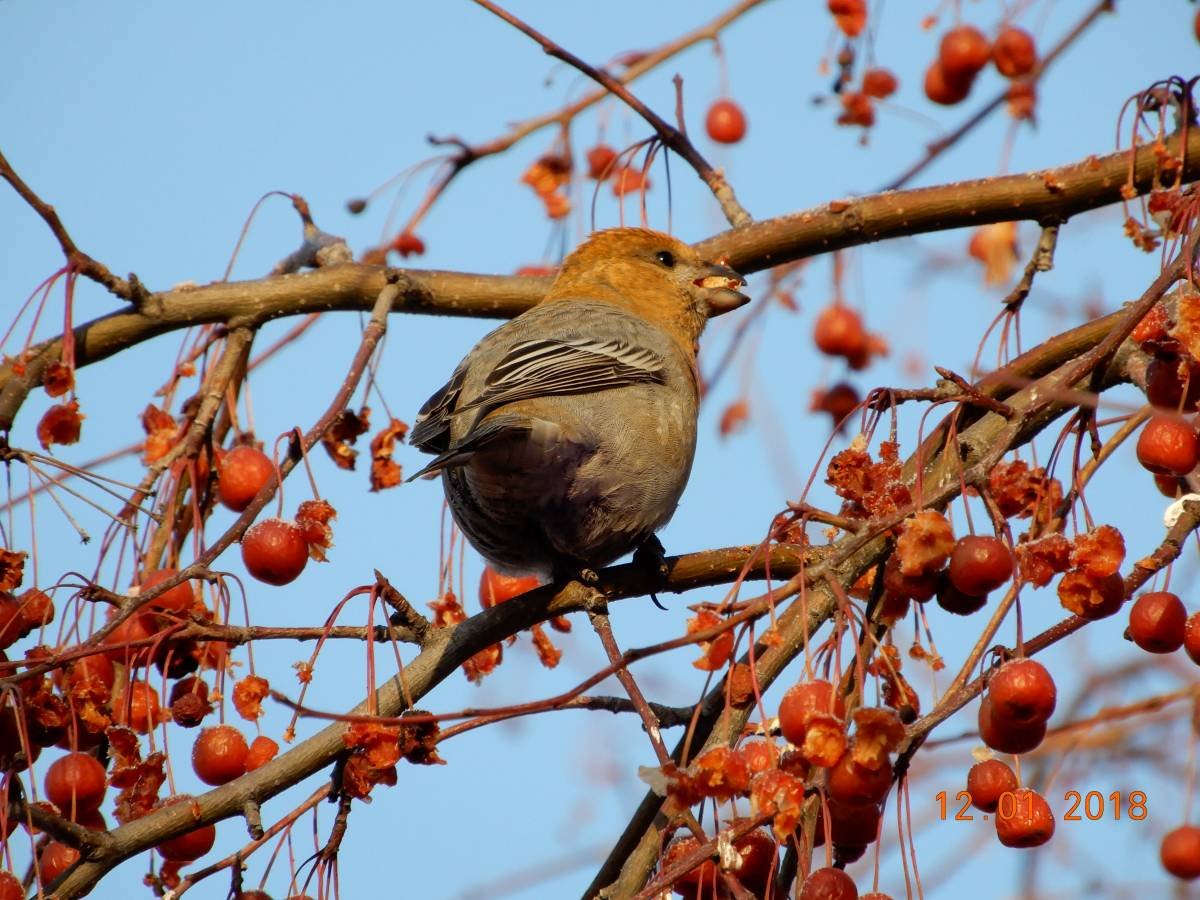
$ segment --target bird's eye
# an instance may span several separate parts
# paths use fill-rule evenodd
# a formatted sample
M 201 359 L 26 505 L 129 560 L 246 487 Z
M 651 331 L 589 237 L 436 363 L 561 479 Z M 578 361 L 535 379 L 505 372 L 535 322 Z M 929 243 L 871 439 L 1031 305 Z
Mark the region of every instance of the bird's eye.
M 661 251 L 656 254 L 656 259 L 665 266 L 669 268 L 674 268 L 676 261 L 674 255 L 668 251 Z

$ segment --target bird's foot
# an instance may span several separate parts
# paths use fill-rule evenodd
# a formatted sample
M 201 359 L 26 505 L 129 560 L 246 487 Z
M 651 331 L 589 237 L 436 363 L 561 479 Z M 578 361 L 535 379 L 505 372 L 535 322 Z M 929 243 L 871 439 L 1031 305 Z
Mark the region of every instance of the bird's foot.
M 638 547 L 634 552 L 632 561 L 634 565 L 640 568 L 659 583 L 665 583 L 670 573 L 670 567 L 666 561 L 665 549 L 656 535 L 649 535 Z M 666 607 L 661 604 L 656 595 L 656 591 L 651 590 L 650 596 L 653 603 L 660 609 L 665 611 Z

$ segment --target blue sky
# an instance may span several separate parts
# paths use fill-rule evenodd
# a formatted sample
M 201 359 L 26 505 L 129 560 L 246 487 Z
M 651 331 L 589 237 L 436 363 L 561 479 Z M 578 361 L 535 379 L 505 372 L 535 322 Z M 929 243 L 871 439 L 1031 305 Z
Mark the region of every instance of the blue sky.
M 511 123 L 557 107 L 585 87 L 524 37 L 471 3 L 202 4 L 0 1 L 0 148 L 20 174 L 57 209 L 80 246 L 119 273 L 133 271 L 152 288 L 220 278 L 249 208 L 268 189 L 294 191 L 307 198 L 319 225 L 361 249 L 379 240 L 387 203 L 353 219 L 343 203 L 429 155 L 428 134 L 485 142 Z M 400 784 L 355 809 L 341 859 L 341 896 L 496 897 L 512 878 L 528 898 L 575 896 L 643 792 L 635 770 L 652 758 L 637 726 L 623 717 L 567 712 L 475 731 L 444 745 L 445 767 L 400 770 Z M 773 2 L 749 14 L 722 37 L 733 94 L 748 112 L 749 136 L 732 149 L 697 140 L 758 219 L 881 186 L 1002 85 L 995 72 L 985 73 L 968 103 L 950 110 L 933 107 L 920 93 L 920 78 L 938 39 L 918 23 L 936 4 L 887 3 L 873 52 L 903 83 L 863 147 L 855 130 L 833 128 L 834 107 L 813 103 L 829 86 L 817 63 L 833 44 L 824 4 Z M 827 438 L 827 422 L 807 412 L 810 389 L 847 374 L 811 349 L 812 318 L 832 295 L 829 260 L 821 257 L 804 269 L 796 315 L 776 308 L 706 406 L 692 484 L 663 539 L 669 553 L 760 541 L 774 513 L 799 494 Z M 851 379 L 860 387 L 929 382 L 933 362 L 965 372 L 998 298 L 963 255 L 968 233 L 957 232 L 859 250 L 848 256 L 847 298 L 893 346 L 890 359 Z M 1113 151 L 1117 116 L 1128 95 L 1161 76 L 1195 74 L 1194 5 L 1170 0 L 1149 16 L 1127 2 L 1070 51 L 1043 83 L 1037 130 L 1022 129 L 1007 160 L 1011 172 Z M 332 561 L 280 590 L 247 581 L 251 618 L 258 624 L 313 624 L 378 566 L 416 603 L 436 595 L 440 490 L 430 482 L 368 495 L 364 473 L 348 475 L 317 459 L 320 488 L 339 510 Z M 418 266 L 504 274 L 560 246 L 519 173 L 552 142 L 549 130 L 469 169 L 418 230 L 429 249 Z M 1157 836 L 1183 816 L 1178 786 L 1142 756 L 1111 766 L 1072 756 L 1055 781 L 1056 790 L 1148 790 L 1154 815 L 1146 822 L 1061 824 L 1058 842 L 1040 858 L 1045 884 L 1072 896 L 1088 893 L 1083 874 L 1062 863 L 1119 857 L 1157 892 L 1167 884 L 1156 868 Z M 1120 236 L 1120 218 L 1110 209 L 1064 227 L 1054 271 L 1040 278 L 1022 324 L 1026 343 L 1081 320 L 1080 298 L 1094 295 L 1106 310 L 1138 295 L 1157 271 L 1157 257 L 1138 254 Z M 658 45 L 714 16 L 722 2 L 531 2 L 511 9 L 591 62 Z M 329 316 L 291 351 L 253 376 L 256 429 L 264 439 L 312 422 L 337 386 L 357 345 L 358 316 Z M 930 822 L 936 790 L 957 790 L 969 759 L 967 742 L 942 750 L 913 802 L 923 874 L 955 862 L 930 896 L 1004 897 L 1014 894 L 1026 856 L 991 849 L 962 864 L 962 851 L 976 840 L 962 823 Z M 169 370 L 180 336 L 172 334 L 80 373 L 85 439 L 58 454 L 76 464 L 139 438 L 138 415 Z M 407 420 L 492 322 L 394 316 L 379 376 L 389 408 Z M 523 638 L 481 688 L 452 677 L 424 705 L 440 710 L 522 701 L 559 692 L 599 668 L 604 657 L 585 623 L 578 622 L 558 671 L 542 670 Z M 62 260 L 43 224 L 5 188 L 0 190 L 0 301 L 11 312 Z M 1161 500 L 1126 451 L 1088 494 L 1094 515 L 1125 530 L 1133 559 L 1161 539 Z M 718 68 L 710 48 L 699 45 L 635 85 L 637 94 L 661 112 L 673 109 L 672 74 L 684 75 L 688 124 L 696 135 L 718 87 Z M 1047 656 L 1064 696 L 1097 671 L 1132 658 L 1114 618 Z M 1001 172 L 1008 123 L 1001 113 L 925 172 L 918 184 L 981 177 Z M 298 224 L 285 202 L 274 200 L 257 217 L 233 277 L 258 278 L 298 243 Z M 360 699 L 365 681 L 361 647 L 333 647 L 321 656 L 309 703 L 341 710 Z M 682 634 L 686 603 L 719 596 L 702 591 L 659 612 L 642 600 L 615 609 L 615 633 L 625 647 Z M 678 160 L 672 167 L 674 232 L 694 241 L 724 228 L 714 201 Z M 652 698 L 676 704 L 696 699 L 703 685 L 687 650 L 636 670 Z M 91 558 L 51 505 L 38 505 L 40 565 L 46 573 L 89 567 Z M 1042 1 L 1021 19 L 1046 44 L 1066 30 L 1085 4 Z M 948 622 L 934 611 L 934 634 L 951 670 L 969 649 L 979 622 Z M 256 648 L 258 670 L 286 689 L 308 646 Z M 716 435 L 719 415 L 741 384 L 752 387 L 752 427 L 725 440 Z M 1174 658 L 1107 700 L 1134 699 L 1190 676 Z M 598 111 L 614 144 L 643 138 L 648 129 L 613 102 Z M 94 897 L 135 897 L 146 861 L 136 859 L 104 883 Z M 1026 603 L 1026 629 L 1040 628 L 1061 616 L 1051 591 Z M 113 298 L 85 284 L 76 299 L 77 321 L 113 310 Z M 45 397 L 28 402 L 12 441 L 30 447 Z M 967 19 L 990 30 L 1002 14 L 998 2 L 965 3 Z M 658 168 L 650 198 L 650 224 L 666 228 L 664 178 Z M 895 853 L 884 853 L 882 889 L 904 895 Z M 575 147 L 587 148 L 599 130 L 596 111 L 574 125 Z M 220 825 L 218 855 L 246 841 L 241 822 Z M 286 850 L 267 883 L 274 896 L 285 896 Z M 223 897 L 226 882 L 219 876 L 191 891 L 195 898 Z M 617 210 L 604 190 L 596 224 L 617 224 Z M 714 327 L 706 359 L 736 325 L 731 316 Z M 168 738 L 183 762 L 193 735 L 173 729 Z M 974 727 L 969 710 L 944 726 L 947 737 Z M 467 556 L 467 601 L 473 604 L 479 559 Z M 295 833 L 299 858 L 312 848 L 308 820 Z M 266 818 L 285 813 L 295 792 L 266 805 Z M 286 488 L 289 507 L 308 495 L 295 478 Z M 61 316 L 61 292 L 54 294 L 43 332 Z M 246 884 L 257 884 L 266 861 L 250 860 Z M 277 737 L 284 718 L 273 710 L 262 727 Z M 1196 573 L 1193 555 L 1179 568 L 1178 587 Z M 586 218 L 571 220 L 568 244 L 585 233 Z M 79 520 L 96 534 L 104 522 L 80 509 Z M 105 471 L 137 480 L 136 462 Z M 397 457 L 411 471 L 419 455 L 405 446 Z M 406 211 L 424 190 L 418 179 L 406 194 Z M 1022 247 L 1031 248 L 1037 230 L 1023 225 Z M 264 328 L 263 347 L 289 325 Z M 521 877 L 523 868 L 544 866 L 551 875 Z M 345 621 L 360 623 L 366 610 L 352 605 Z M 219 564 L 241 573 L 233 551 Z M 814 501 L 830 500 L 818 476 Z M 184 763 L 178 781 L 195 789 Z

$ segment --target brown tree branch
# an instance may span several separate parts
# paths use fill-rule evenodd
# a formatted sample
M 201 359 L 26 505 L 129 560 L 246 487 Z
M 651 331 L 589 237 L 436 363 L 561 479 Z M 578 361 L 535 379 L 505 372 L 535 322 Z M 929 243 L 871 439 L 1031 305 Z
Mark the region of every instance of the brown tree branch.
M 897 237 L 1010 220 L 1061 221 L 1077 213 L 1118 202 L 1130 169 L 1130 152 L 1124 151 L 1052 169 L 845 200 L 721 233 L 696 245 L 706 256 L 722 259 L 747 274 L 829 251 Z M 214 322 L 253 327 L 280 317 L 338 310 L 369 310 L 380 293 L 389 269 L 350 263 L 303 274 L 168 290 L 152 295 L 140 310 L 114 313 L 75 327 L 77 366 L 103 360 L 129 346 L 178 329 Z M 551 279 L 399 269 L 399 293 L 391 311 L 443 315 L 504 318 L 515 316 L 539 302 Z M 0 366 L 0 430 L 9 430 L 28 391 L 40 384 L 45 367 L 61 357 L 61 338 L 53 338 L 32 347 L 22 375 L 14 372 L 11 363 Z M 1184 149 L 1177 137 L 1165 141 L 1168 152 L 1177 157 L 1186 149 L 1182 180 L 1200 179 L 1200 129 L 1191 129 Z M 1140 148 L 1134 156 L 1133 187 L 1142 194 L 1152 188 L 1158 159 L 1150 148 Z
M 674 127 L 632 94 L 619 80 L 603 69 L 592 66 L 490 0 L 474 0 L 480 5 L 536 41 L 546 53 L 559 59 L 582 72 L 601 85 L 635 111 L 653 128 L 664 145 L 673 150 L 692 167 L 714 194 L 727 220 L 737 229 L 750 224 L 752 218 L 737 200 L 733 190 L 721 172 L 711 166 L 683 131 Z
M 0 152 L 0 178 L 8 182 L 16 192 L 45 222 L 58 242 L 70 269 L 95 281 L 120 298 L 127 300 L 134 300 L 135 290 L 131 283 L 114 275 L 108 268 L 79 249 L 61 221 L 54 207 L 44 202 L 19 176 L 5 157 Z

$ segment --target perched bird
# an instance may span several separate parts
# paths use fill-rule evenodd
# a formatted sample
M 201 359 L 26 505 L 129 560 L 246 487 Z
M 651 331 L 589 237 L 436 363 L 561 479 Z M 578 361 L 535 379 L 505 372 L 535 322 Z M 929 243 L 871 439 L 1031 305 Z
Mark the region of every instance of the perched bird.
M 746 281 L 728 266 L 703 261 L 692 247 L 664 233 L 638 228 L 618 228 L 595 233 L 566 258 L 544 301 L 486 335 L 459 365 L 448 382 L 427 401 L 416 418 L 410 443 L 437 457 L 413 478 L 440 470 L 447 500 L 456 522 L 476 549 L 502 572 L 535 572 L 557 580 L 581 577 L 648 542 L 662 554 L 654 534 L 671 519 L 689 476 L 696 442 L 699 389 L 696 361 L 697 341 L 708 319 L 740 307 L 750 299 L 738 290 Z

